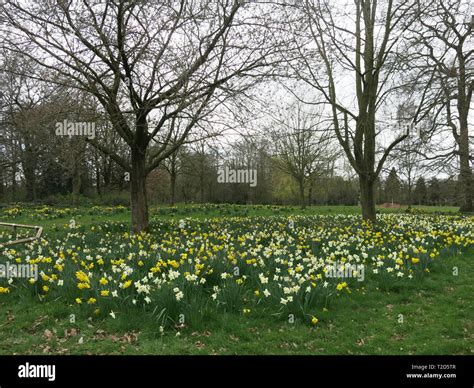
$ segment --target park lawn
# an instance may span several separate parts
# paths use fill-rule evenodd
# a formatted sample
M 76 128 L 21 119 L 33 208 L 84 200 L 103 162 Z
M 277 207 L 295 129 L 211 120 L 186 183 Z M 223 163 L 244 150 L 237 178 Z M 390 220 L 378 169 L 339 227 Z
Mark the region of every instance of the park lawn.
M 150 207 L 150 220 L 164 220 L 185 218 L 202 219 L 216 217 L 220 218 L 225 217 L 279 216 L 302 215 L 333 215 L 340 214 L 344 215 L 361 214 L 361 208 L 357 206 L 310 206 L 303 209 L 297 206 L 245 205 L 214 205 L 178 204 L 177 206 L 155 205 Z M 109 221 L 122 222 L 126 224 L 130 222 L 130 209 L 124 208 L 122 212 L 108 214 L 102 211 L 95 214 L 89 214 L 90 207 L 79 206 L 73 209 L 73 214 L 52 218 L 38 219 L 33 216 L 37 207 L 28 208 L 25 213 L 14 217 L 0 214 L 0 222 L 34 225 L 44 226 L 46 232 L 51 229 L 64 227 L 74 220 L 77 224 L 85 226 Z M 425 213 L 445 213 L 454 214 L 458 211 L 458 207 L 446 206 L 415 206 L 412 208 Z M 376 208 L 379 213 L 405 213 L 408 207 L 404 206 L 398 209 L 394 208 Z M 48 207 L 53 209 L 56 207 Z
M 270 322 L 255 311 L 246 316 L 234 314 L 216 315 L 198 330 L 183 329 L 179 337 L 168 333 L 161 336 L 154 321 L 143 321 L 137 316 L 119 320 L 78 320 L 72 325 L 69 319 L 70 309 L 61 302 L 38 303 L 37 299 L 21 300 L 12 295 L 0 302 L 0 354 L 217 354 L 311 354 L 315 355 L 344 354 L 474 354 L 474 290 L 472 261 L 474 257 L 471 253 L 461 256 L 449 258 L 446 263 L 440 264 L 420 283 L 405 289 L 372 292 L 369 285 L 365 291 L 355 291 L 350 295 L 341 296 L 326 312 L 321 312 L 318 323 L 314 328 L 300 323 Z M 452 276 L 452 265 L 459 268 L 458 276 Z
M 337 297 L 326 311 L 321 310 L 317 317 L 319 321 L 313 328 L 297 320 L 293 323 L 279 319 L 271 320 L 257 308 L 247 314 L 229 313 L 212 313 L 196 327 L 181 327 L 179 337 L 173 331 L 159 332 L 159 324 L 152 318 L 123 314 L 114 319 L 107 317 L 88 318 L 79 314 L 73 324 L 70 320 L 71 308 L 61 300 L 41 302 L 24 294 L 5 295 L 0 301 L 0 354 L 289 354 L 474 354 L 474 269 L 473 265 L 474 253 L 471 248 L 467 253 L 440 258 L 434 265 L 430 274 L 418 281 L 405 286 L 386 290 L 378 289 L 376 283 L 365 282 L 362 288 Z M 80 223 L 99 223 L 101 217 L 85 216 Z M 127 212 L 112 216 L 126 222 Z M 46 220 L 59 226 L 65 219 Z M 453 276 L 453 267 L 457 267 L 458 275 Z M 336 213 L 336 208 L 324 208 L 328 211 Z M 322 211 L 317 208 L 304 211 Z M 198 212 L 197 216 L 210 216 Z

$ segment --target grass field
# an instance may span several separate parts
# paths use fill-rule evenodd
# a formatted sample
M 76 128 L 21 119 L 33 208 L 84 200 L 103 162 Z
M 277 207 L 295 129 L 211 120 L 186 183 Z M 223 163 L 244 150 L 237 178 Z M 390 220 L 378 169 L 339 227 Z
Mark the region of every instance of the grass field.
M 51 259 L 38 262 L 46 276 L 34 284 L 21 280 L 10 285 L 0 279 L 0 287 L 9 290 L 0 295 L 0 354 L 474 354 L 474 275 L 474 218 L 456 216 L 454 208 L 424 208 L 405 215 L 404 210 L 382 209 L 380 225 L 371 227 L 358 222 L 357 207 L 312 207 L 307 209 L 267 206 L 189 205 L 172 208 L 158 207 L 151 209 L 152 228 L 149 234 L 137 238 L 127 235 L 129 211 L 125 208 L 16 208 L 4 209 L 0 221 L 43 225 L 45 229 L 44 241 L 29 247 L 15 247 L 15 254 L 7 253 L 7 260 Z M 336 260 L 365 264 L 365 280 L 326 278 L 322 267 Z M 146 302 L 139 290 L 146 275 L 151 273 L 150 279 L 160 279 L 148 294 L 152 302 Z M 117 299 L 100 292 L 117 290 Z M 173 270 L 181 275 L 176 279 L 168 278 Z M 177 285 L 184 296 L 177 299 Z M 8 233 L 2 233 L 3 241 L 11 238 Z M 237 266 L 240 270 L 238 276 L 232 272 Z M 283 271 L 289 273 L 274 280 Z

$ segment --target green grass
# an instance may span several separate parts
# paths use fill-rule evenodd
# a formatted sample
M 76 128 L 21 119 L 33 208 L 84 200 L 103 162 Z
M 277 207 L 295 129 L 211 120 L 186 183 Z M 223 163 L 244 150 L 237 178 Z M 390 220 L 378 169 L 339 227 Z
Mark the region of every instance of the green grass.
M 406 287 L 385 292 L 372 290 L 376 284 L 365 284 L 366 289 L 342 296 L 331 305 L 327 312 L 321 311 L 318 317 L 320 321 L 315 327 L 310 327 L 297 321 L 291 324 L 285 321 L 271 322 L 256 310 L 247 315 L 229 314 L 210 316 L 205 326 L 191 330 L 184 326 L 179 337 L 169 333 L 161 335 L 159 331 L 159 323 L 149 319 L 144 321 L 140 316 L 117 317 L 117 319 L 87 319 L 78 315 L 74 324 L 69 321 L 72 308 L 59 302 L 40 303 L 31 299 L 20 300 L 15 295 L 9 296 L 0 303 L 0 354 L 258 354 L 474 354 L 474 281 L 473 252 L 461 256 L 446 258 L 435 266 L 431 274 L 418 283 Z M 459 276 L 453 276 L 451 269 L 458 266 Z M 404 323 L 399 323 L 402 314 Z
M 180 336 L 176 336 L 177 330 L 160 334 L 160 320 L 137 314 L 121 314 L 114 318 L 97 316 L 91 319 L 75 306 L 69 306 L 61 300 L 41 302 L 24 294 L 4 295 L 0 303 L 0 354 L 474 354 L 474 265 L 474 252 L 472 248 L 468 253 L 441 258 L 434 266 L 431 273 L 420 280 L 386 291 L 377 289 L 378 283 L 364 282 L 364 288 L 341 296 L 331 303 L 327 311 L 321 310 L 318 315 L 319 323 L 313 327 L 297 320 L 293 324 L 281 319 L 269 320 L 263 311 L 254 309 L 248 314 L 204 312 L 209 316 L 198 325 L 179 327 Z M 249 216 L 272 216 L 276 208 L 235 207 L 220 209 L 206 209 L 190 206 L 179 206 L 168 215 L 169 208 L 162 208 L 162 214 L 157 214 L 157 208 L 151 210 L 154 218 L 194 218 L 234 216 L 243 211 Z M 354 214 L 360 210 L 356 207 L 312 207 L 305 210 L 282 208 L 280 215 L 307 214 Z M 128 223 L 129 212 L 109 215 L 83 215 L 74 219 L 81 224 L 93 224 L 113 220 Z M 54 228 L 69 222 L 69 217 L 34 222 L 25 215 L 13 221 L 45 225 L 47 233 L 54 233 Z M 453 212 L 456 208 L 424 208 L 425 212 Z M 453 276 L 453 267 L 458 267 L 458 276 Z M 71 322 L 71 314 L 76 314 L 75 322 Z M 391 208 L 382 211 L 399 211 Z
M 230 217 L 241 216 L 245 217 L 262 216 L 267 217 L 281 215 L 332 215 L 341 214 L 345 215 L 356 214 L 361 214 L 361 208 L 357 206 L 311 206 L 304 209 L 298 206 L 242 205 L 197 205 L 179 204 L 175 207 L 163 206 L 150 206 L 150 219 L 177 219 L 189 217 L 200 219 L 215 217 Z M 30 212 L 14 217 L 10 217 L 0 214 L 0 221 L 5 222 L 43 226 L 46 230 L 53 227 L 59 227 L 69 224 L 72 219 L 80 225 L 88 225 L 97 224 L 106 221 L 115 221 L 130 224 L 130 210 L 125 208 L 123 212 L 108 214 L 101 213 L 93 214 L 88 214 L 90 208 L 84 207 L 79 207 L 71 215 L 62 217 L 41 220 L 34 218 Z M 413 206 L 424 213 L 456 213 L 459 208 L 450 206 Z M 376 208 L 379 213 L 404 213 L 408 207 L 404 206 L 399 209 L 391 208 Z

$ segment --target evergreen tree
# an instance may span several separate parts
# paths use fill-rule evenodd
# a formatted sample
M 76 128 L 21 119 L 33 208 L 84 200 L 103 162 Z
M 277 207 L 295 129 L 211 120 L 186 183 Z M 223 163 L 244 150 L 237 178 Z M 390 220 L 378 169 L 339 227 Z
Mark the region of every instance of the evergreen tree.
M 430 180 L 429 185 L 429 199 L 430 205 L 438 205 L 441 199 L 440 192 L 441 191 L 440 182 L 437 178 L 436 179 L 435 177 Z
M 387 201 L 390 202 L 399 203 L 400 201 L 401 184 L 399 179 L 395 168 L 392 168 L 386 180 L 385 187 L 385 196 Z
M 421 176 L 416 182 L 415 188 L 414 191 L 414 200 L 416 204 L 421 205 L 426 205 L 427 201 L 427 189 L 425 179 Z

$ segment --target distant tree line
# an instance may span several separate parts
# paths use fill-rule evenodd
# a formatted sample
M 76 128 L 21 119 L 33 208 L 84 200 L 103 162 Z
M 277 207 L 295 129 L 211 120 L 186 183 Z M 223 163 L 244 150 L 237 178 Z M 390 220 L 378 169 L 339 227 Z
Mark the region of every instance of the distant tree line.
M 282 155 L 281 148 L 272 147 L 274 140 L 271 134 L 250 144 L 243 136 L 223 149 L 211 139 L 201 139 L 180 148 L 179 152 L 174 153 L 160 166 L 152 171 L 147 178 L 147 194 L 151 203 L 169 204 L 184 203 L 220 203 L 259 204 L 263 203 L 301 205 L 357 205 L 360 200 L 358 178 L 348 176 L 335 166 L 341 155 L 324 154 L 310 159 L 317 164 L 308 176 L 304 176 L 304 186 L 299 177 L 291 168 L 282 168 L 289 159 L 288 149 Z M 3 145 L 0 154 L 3 163 L 0 175 L 0 202 L 26 202 L 71 205 L 80 204 L 89 201 L 128 205 L 129 179 L 126 171 L 109 157 L 99 152 L 82 138 L 57 137 L 54 133 L 55 123 L 80 108 L 59 95 L 48 101 L 16 108 L 2 120 Z M 459 181 L 452 178 L 436 178 L 412 177 L 413 183 L 409 186 L 394 166 L 386 176 L 377 180 L 375 184 L 376 204 L 391 203 L 406 205 L 459 205 L 462 201 Z M 257 184 L 253 188 L 247 183 L 218 183 L 219 170 L 225 167 L 232 169 L 254 169 L 257 173 Z M 126 159 L 127 150 L 123 143 L 91 109 L 86 113 L 95 119 L 105 141 Z M 81 107 L 88 105 L 83 101 Z M 26 126 L 29 131 L 22 131 Z M 289 145 L 291 139 L 284 144 Z
M 472 113 L 474 4 L 467 0 L 400 1 L 358 0 L 345 4 L 323 0 L 262 2 L 232 1 L 57 1 L 22 2 L 3 0 L 0 9 L 0 182 L 0 201 L 56 202 L 62 195 L 67 203 L 78 204 L 85 198 L 106 201 L 108 196 L 131 205 L 131 231 L 140 233 L 149 227 L 149 202 L 213 202 L 321 204 L 360 204 L 363 219 L 376 223 L 376 203 L 459 205 L 461 212 L 473 212 L 473 138 L 469 120 Z M 257 170 L 258 184 L 219 181 L 223 168 Z M 56 131 L 60 123 L 94 127 L 94 136 L 67 136 Z

